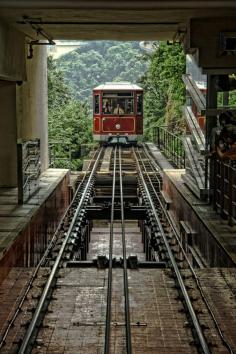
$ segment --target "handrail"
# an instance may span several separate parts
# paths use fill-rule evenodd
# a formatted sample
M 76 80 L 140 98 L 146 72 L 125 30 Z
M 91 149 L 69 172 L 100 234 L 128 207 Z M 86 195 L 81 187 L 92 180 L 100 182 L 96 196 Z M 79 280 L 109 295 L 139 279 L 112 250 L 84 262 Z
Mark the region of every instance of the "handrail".
M 40 160 L 40 139 L 33 139 L 35 140 L 21 141 L 17 142 L 17 170 L 18 200 L 18 204 L 23 204 L 27 200 L 38 190 L 39 186 L 39 179 L 41 171 Z
M 193 107 L 185 105 L 183 110 L 185 117 L 186 122 L 195 140 L 197 148 L 200 153 L 204 153 L 205 151 L 205 147 L 206 143 L 205 141 L 205 137 L 201 128 L 192 110 L 192 108 Z
M 198 87 L 196 83 L 191 77 L 189 74 L 185 74 L 183 75 L 182 76 L 183 81 L 185 84 L 187 89 L 196 105 L 200 114 L 203 115 L 205 115 L 206 107 L 206 100 L 203 94 L 199 88 Z
M 154 142 L 157 146 L 163 153 L 172 163 L 175 167 L 180 168 L 185 168 L 185 153 L 184 146 L 182 138 L 176 135 L 168 130 L 167 127 L 163 127 L 159 126 L 154 128 Z
M 219 212 L 221 216 L 228 219 L 228 222 L 231 226 L 236 224 L 236 166 L 233 160 L 223 161 L 215 157 L 214 160 L 214 170 L 213 201 L 214 209 Z

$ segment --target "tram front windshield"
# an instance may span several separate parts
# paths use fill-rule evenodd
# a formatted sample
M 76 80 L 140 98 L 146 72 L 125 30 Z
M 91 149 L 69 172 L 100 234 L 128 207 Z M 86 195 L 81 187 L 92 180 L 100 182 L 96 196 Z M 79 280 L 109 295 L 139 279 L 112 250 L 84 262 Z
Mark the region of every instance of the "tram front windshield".
M 122 93 L 104 93 L 103 96 L 103 114 L 122 115 L 133 115 L 134 113 L 134 100 L 133 93 L 129 92 L 126 92 Z

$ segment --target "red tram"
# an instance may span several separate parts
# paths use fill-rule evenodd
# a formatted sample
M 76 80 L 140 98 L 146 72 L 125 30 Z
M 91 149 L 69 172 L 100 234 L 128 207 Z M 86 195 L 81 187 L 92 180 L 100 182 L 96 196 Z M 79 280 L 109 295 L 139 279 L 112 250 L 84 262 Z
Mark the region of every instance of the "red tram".
M 117 82 L 112 83 L 107 83 L 94 88 L 93 93 L 93 136 L 95 141 L 106 142 L 137 142 L 138 137 L 142 136 L 143 132 L 143 91 L 141 87 L 127 82 Z

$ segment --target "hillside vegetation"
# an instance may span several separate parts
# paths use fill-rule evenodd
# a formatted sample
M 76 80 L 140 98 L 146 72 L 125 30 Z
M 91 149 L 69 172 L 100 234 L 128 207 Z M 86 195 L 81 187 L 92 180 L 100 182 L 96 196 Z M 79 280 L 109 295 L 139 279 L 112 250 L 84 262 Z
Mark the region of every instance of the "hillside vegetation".
M 146 71 L 148 64 L 146 61 L 142 60 L 143 52 L 140 48 L 138 42 L 97 41 L 87 42 L 78 49 L 71 52 L 63 56 L 57 60 L 57 65 L 62 71 L 65 79 L 65 83 L 69 85 L 76 99 L 83 101 L 87 100 L 91 103 L 91 93 L 93 88 L 102 83 L 116 81 L 129 81 L 135 83 L 139 80 L 141 75 Z
M 144 90 L 144 108 L 145 138 L 151 141 L 154 127 L 164 124 L 171 128 L 172 132 L 180 132 L 183 126 L 181 108 L 184 101 L 185 89 L 180 76 L 185 72 L 185 58 L 181 47 L 177 45 L 170 46 L 164 43 L 157 44 L 153 54 L 146 55 L 140 48 L 138 42 L 95 41 L 96 42 L 87 42 L 78 49 L 63 56 L 56 60 L 48 59 L 48 91 L 49 113 L 49 143 L 53 148 L 53 155 L 61 158 L 54 161 L 53 167 L 68 167 L 74 169 L 80 169 L 82 162 L 80 158 L 71 160 L 71 156 L 75 156 L 81 144 L 92 144 L 92 89 L 99 84 L 111 81 L 128 81 L 139 84 Z
M 153 129 L 157 126 L 164 125 L 174 133 L 179 134 L 183 129 L 184 123 L 182 115 L 182 109 L 185 99 L 185 87 L 181 77 L 185 72 L 185 56 L 180 45 L 168 45 L 162 41 L 156 48 L 149 60 L 150 64 L 146 72 L 141 79 L 141 85 L 144 90 L 144 133 L 146 139 L 151 140 L 153 135 Z
M 48 112 L 49 142 L 50 154 L 52 158 L 52 167 L 69 168 L 75 170 L 80 169 L 82 162 L 79 158 L 73 159 L 71 158 L 73 153 L 77 153 L 81 145 L 82 144 L 92 143 L 92 119 L 89 113 L 89 108 L 87 103 L 76 100 L 69 85 L 66 85 L 62 71 L 57 69 L 55 61 L 54 62 L 50 56 L 48 59 Z

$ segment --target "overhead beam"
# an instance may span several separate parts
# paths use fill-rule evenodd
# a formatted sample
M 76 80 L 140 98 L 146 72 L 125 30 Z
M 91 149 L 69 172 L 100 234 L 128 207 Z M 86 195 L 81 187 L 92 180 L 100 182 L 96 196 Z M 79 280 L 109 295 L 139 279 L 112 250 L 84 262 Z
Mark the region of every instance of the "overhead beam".
M 148 1 L 138 0 L 134 1 L 120 0 L 119 1 L 111 0 L 96 1 L 92 0 L 83 1 L 69 0 L 70 1 L 62 0 L 53 0 L 49 1 L 45 0 L 4 0 L 0 2 L 0 8 L 17 8 L 30 9 L 28 8 L 37 9 L 66 8 L 96 9 L 161 9 L 165 8 L 172 9 L 184 9 L 188 8 L 192 9 L 207 8 L 236 8 L 236 4 L 234 0 L 218 1 L 211 0 L 205 1 L 204 0 L 198 1 L 184 1 L 180 0 L 172 1 Z
M 194 52 L 198 54 L 195 57 L 200 68 L 202 68 L 204 73 L 218 74 L 222 73 L 231 72 L 235 72 L 236 68 L 235 53 L 231 53 L 223 54 L 220 43 L 221 33 L 224 32 L 236 32 L 236 23 L 235 18 L 232 13 L 232 17 L 205 18 L 199 19 L 193 19 L 190 21 L 186 45 L 186 51 L 190 53 Z

